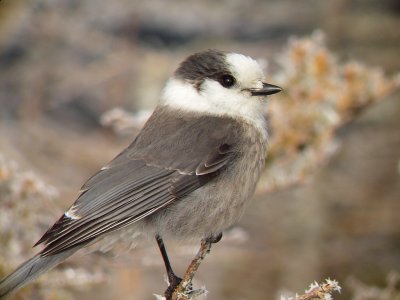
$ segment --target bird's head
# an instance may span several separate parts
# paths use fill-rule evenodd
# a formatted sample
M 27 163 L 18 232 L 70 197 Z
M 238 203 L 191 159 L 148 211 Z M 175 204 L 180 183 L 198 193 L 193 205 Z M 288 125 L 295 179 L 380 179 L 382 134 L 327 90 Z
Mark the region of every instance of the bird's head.
M 173 77 L 169 80 L 164 90 L 161 103 L 175 109 L 209 114 L 214 115 L 224 115 L 234 117 L 241 117 L 247 119 L 253 119 L 259 117 L 262 112 L 262 104 L 267 96 L 281 91 L 281 88 L 264 82 L 264 74 L 259 64 L 253 59 L 247 56 L 239 54 L 222 52 L 217 50 L 208 50 L 191 55 L 183 61 L 175 72 Z

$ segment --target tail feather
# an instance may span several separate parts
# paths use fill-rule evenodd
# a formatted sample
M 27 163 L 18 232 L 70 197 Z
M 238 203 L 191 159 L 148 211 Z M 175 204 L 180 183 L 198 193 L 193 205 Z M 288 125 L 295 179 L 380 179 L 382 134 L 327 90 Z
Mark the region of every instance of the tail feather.
M 58 254 L 47 256 L 42 256 L 38 254 L 22 264 L 12 273 L 0 281 L 0 298 L 4 297 L 10 293 L 22 287 L 30 282 L 45 272 L 56 266 L 79 249 L 71 249 L 69 250 Z

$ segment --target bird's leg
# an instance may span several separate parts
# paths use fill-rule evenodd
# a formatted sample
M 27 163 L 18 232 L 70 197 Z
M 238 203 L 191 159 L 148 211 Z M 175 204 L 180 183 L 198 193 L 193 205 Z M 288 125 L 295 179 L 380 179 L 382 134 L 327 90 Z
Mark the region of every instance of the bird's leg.
M 169 283 L 169 285 L 167 289 L 164 294 L 166 298 L 167 299 L 171 299 L 172 294 L 173 292 L 180 283 L 182 279 L 175 275 L 175 274 L 170 263 L 166 249 L 163 241 L 161 237 L 162 236 L 156 235 L 156 240 L 162 256 L 165 266 Z
M 202 240 L 200 248 L 194 259 L 192 261 L 187 269 L 185 274 L 183 278 L 180 282 L 178 286 L 173 290 L 172 297 L 171 299 L 175 300 L 184 299 L 191 299 L 192 296 L 197 294 L 198 295 L 202 294 L 206 291 L 202 290 L 192 290 L 192 281 L 201 263 L 204 259 L 206 255 L 210 252 L 212 244 L 220 241 L 222 237 L 222 233 L 219 234 L 215 236 L 208 237 Z M 187 298 L 182 296 L 186 294 Z

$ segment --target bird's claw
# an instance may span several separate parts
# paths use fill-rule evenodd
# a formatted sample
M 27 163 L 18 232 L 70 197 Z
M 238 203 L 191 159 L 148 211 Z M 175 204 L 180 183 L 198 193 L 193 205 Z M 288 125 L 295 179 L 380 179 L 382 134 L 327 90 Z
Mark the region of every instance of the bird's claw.
M 179 277 L 172 273 L 168 275 L 168 281 L 169 285 L 167 289 L 165 290 L 164 295 L 165 296 L 167 300 L 172 299 L 172 296 L 175 291 L 179 285 L 182 281 L 182 278 Z M 187 295 L 191 297 L 187 299 L 191 299 L 194 296 L 196 296 L 200 294 L 190 295 L 193 293 L 197 292 L 197 290 L 193 290 L 193 286 L 191 282 L 185 287 L 185 292 L 184 290 L 185 295 Z

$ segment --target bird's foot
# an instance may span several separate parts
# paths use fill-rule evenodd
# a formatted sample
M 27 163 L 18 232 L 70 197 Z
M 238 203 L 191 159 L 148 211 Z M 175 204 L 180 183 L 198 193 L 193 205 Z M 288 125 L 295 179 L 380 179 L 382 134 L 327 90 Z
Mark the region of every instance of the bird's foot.
M 177 276 L 173 273 L 169 273 L 171 274 L 168 274 L 168 281 L 169 285 L 167 289 L 165 290 L 164 295 L 167 300 L 172 299 L 172 296 L 174 292 L 182 281 L 182 278 L 181 278 Z M 192 282 L 191 284 L 190 282 L 188 286 L 186 286 L 185 291 L 187 293 L 191 293 L 193 290 Z

